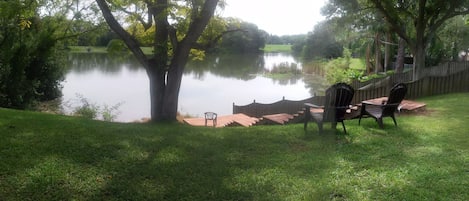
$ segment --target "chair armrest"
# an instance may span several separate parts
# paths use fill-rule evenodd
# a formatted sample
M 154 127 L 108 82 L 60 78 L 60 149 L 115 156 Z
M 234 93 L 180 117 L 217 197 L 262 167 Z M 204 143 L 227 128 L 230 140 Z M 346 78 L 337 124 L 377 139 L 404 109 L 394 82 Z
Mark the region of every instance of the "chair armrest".
M 337 109 L 348 109 L 352 108 L 352 105 L 346 105 L 348 106 L 335 107 Z
M 400 105 L 400 103 L 394 103 L 392 104 L 387 104 L 383 105 L 383 108 L 388 107 L 394 107 L 398 108 Z
M 380 104 L 368 101 L 362 101 L 361 103 L 365 105 L 373 105 L 380 106 L 383 104 Z
M 323 106 L 319 106 L 314 104 L 308 103 L 304 103 L 305 107 L 314 108 L 321 108 L 321 109 L 325 107 Z

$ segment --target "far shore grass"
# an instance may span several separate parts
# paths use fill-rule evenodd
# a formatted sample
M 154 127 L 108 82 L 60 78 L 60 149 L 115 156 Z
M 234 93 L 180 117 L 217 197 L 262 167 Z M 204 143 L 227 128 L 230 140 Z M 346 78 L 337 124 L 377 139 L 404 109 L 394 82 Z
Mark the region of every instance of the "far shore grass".
M 0 200 L 204 200 L 293 200 L 298 201 L 305 200 L 417 200 L 469 200 L 469 139 L 468 135 L 469 125 L 469 93 L 459 93 L 417 99 L 427 104 L 426 111 L 415 114 L 399 114 L 397 118 L 398 126 L 394 126 L 391 119 L 385 119 L 385 129 L 380 129 L 374 119 L 362 119 L 362 126 L 355 120 L 346 121 L 348 135 L 344 135 L 341 128 L 332 131 L 326 123 L 326 132 L 319 135 L 313 122 L 305 133 L 301 124 L 278 126 L 233 127 L 225 128 L 193 127 L 176 123 L 145 124 L 141 123 L 115 123 L 87 120 L 82 118 L 0 108 Z
M 70 50 L 70 52 L 75 53 L 107 53 L 107 51 L 106 47 L 90 46 L 69 46 Z M 265 52 L 291 52 L 291 45 L 279 45 L 267 44 L 262 50 Z M 150 47 L 141 47 L 145 54 L 151 54 L 152 52 L 152 48 Z
M 289 52 L 293 51 L 291 49 L 292 45 L 284 44 L 266 44 L 266 45 L 262 50 L 265 52 Z

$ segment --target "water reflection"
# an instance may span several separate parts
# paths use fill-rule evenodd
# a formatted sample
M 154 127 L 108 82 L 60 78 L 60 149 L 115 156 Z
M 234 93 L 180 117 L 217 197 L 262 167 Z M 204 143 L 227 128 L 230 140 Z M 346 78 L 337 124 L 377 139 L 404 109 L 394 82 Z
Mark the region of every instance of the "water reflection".
M 85 73 L 90 71 L 97 70 L 103 73 L 108 74 L 115 74 L 120 72 L 124 68 L 131 71 L 137 71 L 141 69 L 141 65 L 133 56 L 128 54 L 118 55 L 113 55 L 101 53 L 74 53 L 68 55 L 69 66 L 69 70 L 74 73 Z
M 295 62 L 293 57 L 281 54 L 268 54 L 264 55 L 238 55 L 212 56 L 208 57 L 203 61 L 192 61 L 188 65 L 183 76 L 179 101 L 179 112 L 195 116 L 202 116 L 205 111 L 212 111 L 223 115 L 232 113 L 232 104 L 242 105 L 251 103 L 254 99 L 258 102 L 269 103 L 277 101 L 284 97 L 291 100 L 298 100 L 308 98 L 322 88 L 323 79 L 319 77 L 310 78 L 301 76 L 271 79 L 260 75 L 277 63 L 286 62 Z M 150 104 L 148 78 L 145 71 L 133 57 L 113 57 L 106 54 L 69 54 L 70 68 L 65 80 L 63 90 L 64 102 L 76 98 L 76 94 L 80 94 L 92 102 L 100 105 L 104 104 L 112 106 L 119 103 L 123 103 L 119 109 L 121 113 L 116 120 L 125 122 L 137 120 L 150 115 Z
M 185 70 L 185 74 L 192 74 L 196 77 L 193 77 L 197 79 L 203 80 L 205 74 L 209 72 L 213 74 L 221 77 L 230 78 L 234 78 L 247 81 L 255 78 L 255 75 L 263 72 L 264 68 L 264 58 L 262 54 L 257 55 L 255 54 L 247 54 L 245 55 L 228 55 L 212 56 L 208 56 L 202 61 L 193 61 L 189 62 Z

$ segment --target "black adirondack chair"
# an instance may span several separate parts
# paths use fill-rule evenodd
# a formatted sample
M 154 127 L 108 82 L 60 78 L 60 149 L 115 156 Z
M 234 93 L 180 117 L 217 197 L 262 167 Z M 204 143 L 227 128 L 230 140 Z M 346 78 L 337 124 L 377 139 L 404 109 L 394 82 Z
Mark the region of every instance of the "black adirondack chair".
M 377 122 L 380 128 L 384 128 L 383 121 L 383 117 L 391 117 L 396 127 L 397 125 L 394 113 L 399 110 L 399 106 L 405 96 L 407 92 L 407 86 L 402 83 L 397 83 L 391 90 L 387 100 L 379 104 L 367 101 L 363 101 L 360 115 L 359 120 L 359 125 L 362 117 L 370 117 L 374 118 Z
M 324 106 L 319 106 L 309 103 L 305 103 L 305 110 L 304 129 L 306 132 L 308 122 L 311 120 L 317 123 L 319 129 L 319 133 L 322 133 L 323 129 L 323 122 L 331 122 L 333 130 L 336 128 L 337 122 L 341 122 L 343 127 L 344 132 L 346 135 L 346 128 L 344 122 L 345 118 L 344 117 L 348 109 L 350 109 L 350 104 L 352 100 L 354 93 L 354 89 L 350 85 L 343 83 L 338 83 L 333 85 L 329 88 L 326 91 Z M 323 109 L 323 112 L 312 112 L 311 109 L 313 108 L 318 108 Z

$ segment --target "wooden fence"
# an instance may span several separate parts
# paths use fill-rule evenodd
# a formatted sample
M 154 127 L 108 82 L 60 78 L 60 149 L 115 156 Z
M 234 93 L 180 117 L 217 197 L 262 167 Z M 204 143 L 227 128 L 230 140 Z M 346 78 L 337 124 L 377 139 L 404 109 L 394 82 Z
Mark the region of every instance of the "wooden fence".
M 392 86 L 398 83 L 404 83 L 411 82 L 413 78 L 413 71 L 412 70 L 402 73 L 396 73 L 391 75 L 384 78 L 376 78 L 363 82 L 356 80 L 352 80 L 351 86 L 355 89 L 369 88 L 387 86 Z M 426 77 L 439 77 L 452 75 L 469 69 L 469 62 L 449 62 L 438 65 L 433 67 L 421 69 L 420 76 L 419 80 L 420 80 Z
M 406 99 L 414 99 L 422 97 L 442 94 L 462 92 L 469 92 L 469 66 L 467 62 L 461 62 L 457 63 L 453 62 L 423 70 L 422 73 L 426 76 L 416 81 L 411 81 L 412 77 L 412 73 L 397 74 L 384 79 L 371 81 L 366 84 L 360 83 L 352 87 L 356 88 L 352 104 L 360 103 L 361 101 L 385 96 L 388 96 L 391 87 L 400 82 L 406 83 L 408 90 L 406 95 Z M 324 100 L 324 96 L 316 96 L 303 100 L 295 101 L 282 99 L 284 100 L 269 104 L 258 103 L 254 102 L 250 104 L 242 106 L 238 106 L 233 103 L 233 114 L 240 113 L 255 117 L 262 117 L 263 115 L 283 113 L 295 114 L 304 109 L 304 103 L 311 103 L 319 105 L 323 105 Z M 370 87 L 363 87 L 365 86 L 372 86 Z
M 426 76 L 416 81 L 412 81 L 408 78 L 410 74 L 403 74 L 400 78 L 398 74 L 390 77 L 381 81 L 381 85 L 375 84 L 375 87 L 371 87 L 368 89 L 359 89 L 355 91 L 355 93 L 352 103 L 359 103 L 364 100 L 376 98 L 389 95 L 390 89 L 396 84 L 401 82 L 406 83 L 408 90 L 406 97 L 408 99 L 414 99 L 422 97 L 443 94 L 461 92 L 469 92 L 469 66 L 467 62 L 457 63 L 453 63 L 442 66 L 438 69 L 435 67 L 424 70 L 423 72 Z

